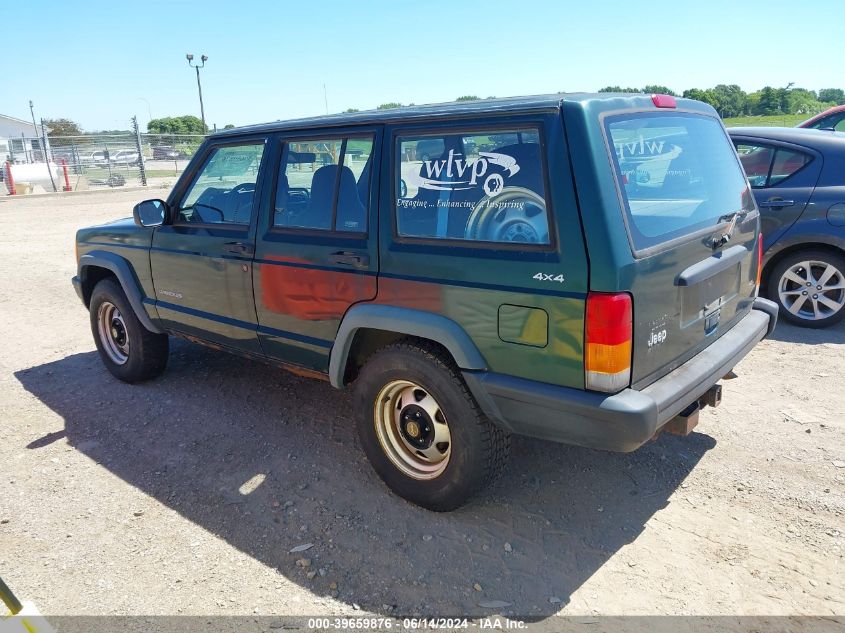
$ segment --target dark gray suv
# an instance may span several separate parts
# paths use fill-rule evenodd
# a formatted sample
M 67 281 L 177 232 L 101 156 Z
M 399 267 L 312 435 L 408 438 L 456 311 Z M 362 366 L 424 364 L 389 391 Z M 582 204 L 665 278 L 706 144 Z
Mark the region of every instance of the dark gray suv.
M 760 128 L 731 128 L 729 130 L 761 211 L 761 230 L 764 236 L 763 291 L 780 306 L 781 315 L 787 320 L 798 325 L 816 328 L 826 327 L 845 319 L 845 134 L 839 132 L 797 128 Z

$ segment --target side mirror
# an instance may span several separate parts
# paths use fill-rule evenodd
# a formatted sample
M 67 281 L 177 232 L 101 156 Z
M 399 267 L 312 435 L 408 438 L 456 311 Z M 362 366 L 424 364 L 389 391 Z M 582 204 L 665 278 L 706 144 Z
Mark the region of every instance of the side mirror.
M 167 204 L 164 201 L 157 199 L 143 201 L 137 204 L 133 209 L 133 217 L 136 224 L 143 227 L 152 227 L 159 226 L 165 223 L 166 217 Z

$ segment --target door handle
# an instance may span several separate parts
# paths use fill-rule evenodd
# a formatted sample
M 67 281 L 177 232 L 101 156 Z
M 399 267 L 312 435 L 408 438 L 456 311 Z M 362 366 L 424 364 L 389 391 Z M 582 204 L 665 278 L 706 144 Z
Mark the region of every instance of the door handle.
M 774 198 L 758 203 L 758 206 L 766 208 L 780 208 L 789 206 L 793 206 L 795 204 L 793 200 L 789 200 Z
M 330 263 L 338 264 L 346 266 L 350 266 L 358 268 L 365 268 L 369 266 L 369 256 L 364 253 L 357 253 L 344 251 L 332 253 L 329 257 Z
M 253 248 L 251 244 L 240 242 L 228 242 L 223 244 L 223 251 L 231 254 L 240 255 L 253 255 Z

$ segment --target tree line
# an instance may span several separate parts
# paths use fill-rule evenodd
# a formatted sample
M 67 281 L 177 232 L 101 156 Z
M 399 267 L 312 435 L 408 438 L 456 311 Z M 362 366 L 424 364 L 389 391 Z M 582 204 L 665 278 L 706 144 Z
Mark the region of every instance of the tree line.
M 783 88 L 775 88 L 767 86 L 755 92 L 747 93 L 737 85 L 720 84 L 708 89 L 691 88 L 683 91 L 680 96 L 705 102 L 714 107 L 722 118 L 746 116 L 789 114 L 814 114 L 833 106 L 845 104 L 845 90 L 838 88 L 827 88 L 816 91 L 788 86 Z M 650 85 L 643 88 L 623 88 L 619 86 L 610 86 L 603 88 L 598 92 L 655 93 L 679 96 L 667 87 L 658 85 Z

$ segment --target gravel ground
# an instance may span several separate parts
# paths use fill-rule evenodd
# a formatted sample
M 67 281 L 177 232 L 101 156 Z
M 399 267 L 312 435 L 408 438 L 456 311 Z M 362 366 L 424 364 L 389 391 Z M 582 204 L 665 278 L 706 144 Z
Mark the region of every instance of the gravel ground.
M 818 332 L 783 325 L 736 369 L 740 377 L 725 384 L 723 406 L 703 413 L 696 433 L 686 438 L 665 436 L 626 456 L 517 438 L 505 475 L 493 489 L 464 509 L 445 515 L 426 512 L 391 495 L 370 469 L 356 443 L 348 396 L 325 384 L 183 342 L 174 342 L 167 374 L 148 384 L 129 386 L 114 380 L 97 358 L 85 313 L 68 281 L 74 272 L 73 239 L 77 227 L 128 215 L 134 203 L 154 191 L 106 192 L 96 194 L 0 200 L 0 318 L 4 339 L 0 354 L 0 573 L 21 598 L 34 601 L 45 614 L 65 614 L 479 614 L 501 611 L 542 618 L 554 614 L 842 614 L 845 610 L 845 402 L 842 397 L 845 362 L 845 324 Z

